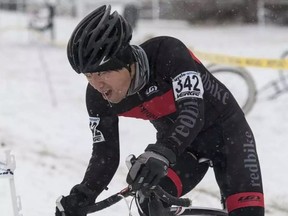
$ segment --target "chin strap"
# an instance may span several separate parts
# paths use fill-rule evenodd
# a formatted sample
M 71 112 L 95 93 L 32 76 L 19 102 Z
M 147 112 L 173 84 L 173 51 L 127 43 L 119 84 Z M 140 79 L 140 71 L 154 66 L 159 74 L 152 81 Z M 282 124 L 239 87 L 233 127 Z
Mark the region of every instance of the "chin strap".
M 150 73 L 149 64 L 147 56 L 144 50 L 139 46 L 134 45 L 132 46 L 132 50 L 135 60 L 136 58 L 135 67 L 135 73 L 134 77 L 131 82 L 129 89 L 127 93 L 127 96 L 133 95 L 134 94 L 141 90 L 148 82 L 149 81 Z

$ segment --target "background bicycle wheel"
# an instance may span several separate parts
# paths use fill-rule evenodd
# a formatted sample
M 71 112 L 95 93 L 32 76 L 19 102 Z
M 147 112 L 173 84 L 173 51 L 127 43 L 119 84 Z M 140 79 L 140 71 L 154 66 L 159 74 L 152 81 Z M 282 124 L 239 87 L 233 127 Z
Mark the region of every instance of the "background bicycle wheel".
M 250 75 L 248 71 L 243 68 L 233 67 L 222 66 L 216 65 L 214 65 L 209 67 L 210 70 L 212 74 L 224 84 L 230 90 L 245 114 L 249 113 L 253 107 L 253 106 L 256 101 L 256 86 L 252 76 Z

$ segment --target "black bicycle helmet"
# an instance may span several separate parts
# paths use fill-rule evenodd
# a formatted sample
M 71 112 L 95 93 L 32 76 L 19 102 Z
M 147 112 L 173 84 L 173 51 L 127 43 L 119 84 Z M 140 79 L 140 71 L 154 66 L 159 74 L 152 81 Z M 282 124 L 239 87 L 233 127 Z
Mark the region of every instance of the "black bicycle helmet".
M 124 62 L 120 60 L 121 58 L 116 58 L 117 55 L 123 56 L 123 55 L 127 56 L 127 52 L 130 48 L 129 43 L 132 37 L 132 29 L 129 23 L 120 15 L 115 10 L 111 15 L 111 6 L 103 5 L 86 16 L 75 28 L 69 40 L 67 48 L 67 53 L 69 61 L 73 69 L 78 73 L 84 73 L 102 71 L 112 67 L 121 67 L 132 62 Z

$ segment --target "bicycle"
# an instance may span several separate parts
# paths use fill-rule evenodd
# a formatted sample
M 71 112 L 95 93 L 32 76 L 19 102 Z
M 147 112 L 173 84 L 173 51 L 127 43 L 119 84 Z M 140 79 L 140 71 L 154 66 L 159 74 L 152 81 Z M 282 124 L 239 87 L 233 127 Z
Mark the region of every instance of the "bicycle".
M 221 209 L 205 207 L 200 207 L 192 206 L 192 201 L 187 198 L 178 198 L 171 195 L 165 191 L 159 186 L 157 186 L 151 192 L 150 196 L 155 196 L 152 198 L 156 198 L 170 205 L 174 205 L 172 207 L 164 209 L 158 209 L 157 212 L 163 212 L 167 213 L 167 216 L 179 215 L 194 216 L 229 216 L 225 209 Z M 119 192 L 101 201 L 97 202 L 90 206 L 83 208 L 79 211 L 84 212 L 83 216 L 96 212 L 100 211 L 113 205 L 117 203 L 121 200 L 127 197 L 131 196 L 135 198 L 138 192 L 133 192 L 129 186 Z M 158 215 L 149 215 L 152 216 L 160 216 Z M 161 216 L 166 216 L 164 215 L 161 214 Z
M 172 207 L 165 208 L 161 205 L 157 205 L 157 209 L 155 209 L 155 215 L 150 212 L 151 216 L 174 216 L 178 215 L 193 216 L 228 216 L 228 213 L 226 209 L 224 198 L 221 193 L 222 209 L 196 206 L 192 206 L 192 201 L 188 198 L 179 198 L 172 195 L 167 192 L 158 185 L 151 189 L 147 192 L 145 192 L 145 196 L 149 198 L 149 202 L 148 206 L 153 202 L 157 201 L 159 203 L 162 201 Z M 134 200 L 138 206 L 137 202 L 140 191 L 133 191 L 131 186 L 129 184 L 127 187 L 103 200 L 97 202 L 87 207 L 80 208 L 78 212 L 82 216 L 100 211 L 109 207 L 117 203 L 123 199 L 125 199 L 129 197 L 133 197 L 131 204 Z M 126 159 L 126 165 L 129 169 L 135 161 L 136 157 L 133 155 L 129 155 Z M 205 158 L 201 158 L 198 163 L 207 163 L 211 166 L 211 161 Z M 132 204 L 130 208 L 128 203 L 129 212 L 129 216 L 132 216 L 131 209 Z M 60 202 L 61 198 L 60 196 L 56 202 L 57 206 Z M 155 201 L 150 201 L 153 199 Z
M 260 95 L 269 95 L 265 98 L 269 100 L 275 99 L 284 93 L 288 91 L 288 81 L 287 70 L 278 70 L 279 77 L 277 79 L 273 80 L 265 85 L 259 89 L 256 88 L 256 84 L 253 77 L 251 75 L 248 70 L 242 67 L 234 67 L 212 64 L 206 66 L 214 76 L 227 86 L 227 87 L 232 93 L 244 112 L 246 114 L 250 112 L 258 99 Z M 288 50 L 284 51 L 280 57 L 282 59 L 288 59 Z M 272 94 L 266 93 L 265 92 L 273 87 Z

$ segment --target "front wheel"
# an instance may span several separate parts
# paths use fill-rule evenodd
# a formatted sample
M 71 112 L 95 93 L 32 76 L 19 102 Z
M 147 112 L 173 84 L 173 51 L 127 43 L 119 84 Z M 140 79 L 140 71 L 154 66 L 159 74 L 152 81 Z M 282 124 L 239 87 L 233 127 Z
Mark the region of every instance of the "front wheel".
M 198 207 L 188 207 L 186 208 L 172 207 L 171 210 L 175 215 L 196 216 L 228 216 L 228 214 L 226 210 L 216 209 L 212 208 Z
M 251 110 L 256 101 L 257 94 L 256 85 L 253 78 L 249 73 L 248 71 L 243 68 L 235 67 L 219 66 L 221 67 L 215 66 L 214 66 L 210 68 L 210 72 L 228 88 L 231 92 L 242 109 L 245 114 L 249 113 Z

